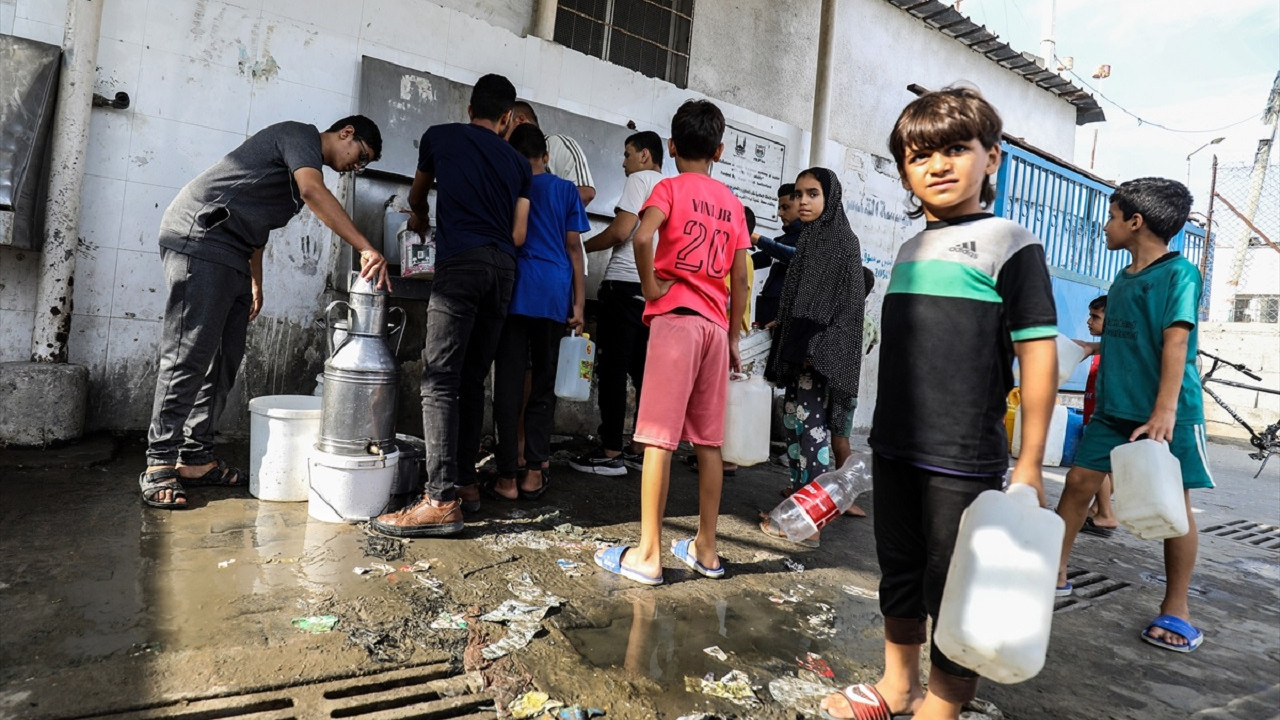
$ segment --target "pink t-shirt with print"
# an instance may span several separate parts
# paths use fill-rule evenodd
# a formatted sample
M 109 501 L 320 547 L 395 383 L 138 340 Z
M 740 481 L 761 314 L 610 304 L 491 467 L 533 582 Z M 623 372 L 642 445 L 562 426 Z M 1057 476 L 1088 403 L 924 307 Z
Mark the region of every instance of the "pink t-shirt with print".
M 655 273 L 660 280 L 675 280 L 674 284 L 662 298 L 646 303 L 643 319 L 646 324 L 654 317 L 681 307 L 687 308 L 728 330 L 728 289 L 725 282 L 737 251 L 751 248 L 742 204 L 723 183 L 701 173 L 682 173 L 678 176 L 664 179 L 655 186 L 643 208 L 655 207 L 667 216 L 659 229 L 654 261 Z

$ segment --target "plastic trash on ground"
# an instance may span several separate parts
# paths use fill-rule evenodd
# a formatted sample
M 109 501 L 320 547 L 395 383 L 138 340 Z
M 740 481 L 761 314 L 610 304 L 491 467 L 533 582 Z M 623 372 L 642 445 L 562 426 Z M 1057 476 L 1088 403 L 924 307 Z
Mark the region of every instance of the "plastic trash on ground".
M 555 720 L 590 720 L 591 718 L 602 717 L 607 714 L 604 710 L 597 708 L 584 708 L 578 705 L 574 705 L 569 707 L 558 710 L 555 716 Z
M 821 700 L 826 696 L 838 691 L 834 686 L 794 677 L 786 677 L 770 681 L 768 688 L 770 694 L 775 701 L 787 707 L 805 714 L 807 717 L 818 715 Z
M 563 558 L 556 560 L 557 566 L 564 572 L 567 577 L 580 577 L 581 573 L 579 569 L 579 563 Z
M 752 687 L 748 676 L 740 670 L 732 670 L 717 681 L 711 672 L 704 678 L 685 677 L 686 692 L 700 692 L 710 696 L 723 698 L 741 706 L 753 706 L 761 704 Z
M 819 655 L 808 651 L 803 657 L 797 657 L 796 660 L 800 668 L 807 670 L 827 679 L 834 679 L 834 673 L 827 662 Z
M 291 620 L 291 625 L 295 628 L 312 634 L 327 633 L 332 631 L 338 622 L 338 618 L 333 615 L 319 615 L 315 616 L 307 616 L 295 618 Z
M 878 599 L 879 595 L 877 590 L 872 590 L 863 588 L 853 585 L 845 585 L 841 588 L 846 594 L 855 597 L 870 599 Z
M 452 613 L 441 611 L 435 620 L 430 623 L 429 627 L 433 629 L 464 629 L 468 628 L 468 623 L 462 614 L 458 613 Z
M 535 585 L 528 573 L 521 573 L 513 577 L 509 576 L 512 581 L 508 586 L 513 595 L 528 603 L 553 607 L 559 607 L 566 601 L 562 598 L 550 593 Z
M 551 605 L 537 605 L 512 599 L 506 601 L 490 612 L 480 616 L 481 620 L 498 623 L 504 623 L 520 621 L 540 621 L 550 609 Z
M 541 623 L 536 620 L 520 620 L 508 622 L 507 634 L 500 641 L 486 646 L 481 651 L 482 656 L 488 660 L 495 660 L 526 646 L 541 629 Z
M 728 660 L 728 655 L 718 646 L 712 646 L 704 649 L 703 652 L 712 657 L 724 662 Z
M 507 709 L 513 718 L 522 719 L 536 717 L 544 712 L 560 707 L 563 703 L 551 699 L 547 693 L 536 691 L 532 691 L 524 694 L 508 705 Z

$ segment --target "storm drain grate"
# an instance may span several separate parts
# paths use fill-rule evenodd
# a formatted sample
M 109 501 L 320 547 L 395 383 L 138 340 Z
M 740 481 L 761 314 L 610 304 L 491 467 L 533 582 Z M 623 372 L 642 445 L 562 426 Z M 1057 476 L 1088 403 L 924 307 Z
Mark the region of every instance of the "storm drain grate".
M 1280 527 L 1244 520 L 1236 520 L 1212 526 L 1201 529 L 1201 534 L 1229 539 L 1249 545 L 1271 550 L 1280 550 Z
M 1068 569 L 1068 581 L 1073 587 L 1072 595 L 1065 597 L 1057 598 L 1054 605 L 1054 612 L 1077 608 L 1087 605 L 1100 598 L 1111 594 L 1130 586 L 1130 583 L 1109 578 L 1099 573 L 1082 569 Z
M 241 694 L 191 700 L 147 709 L 79 717 L 100 720 L 311 720 L 321 718 L 353 718 L 357 720 L 493 720 L 497 717 L 492 697 L 483 691 L 483 679 L 478 673 L 454 674 L 450 664 L 441 662 L 370 675 L 262 690 Z

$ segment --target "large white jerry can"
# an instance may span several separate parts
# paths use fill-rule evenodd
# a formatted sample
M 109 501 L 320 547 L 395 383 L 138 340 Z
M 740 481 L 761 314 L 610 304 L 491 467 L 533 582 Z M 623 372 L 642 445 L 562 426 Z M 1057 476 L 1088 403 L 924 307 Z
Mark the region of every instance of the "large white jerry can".
M 729 379 L 727 393 L 724 440 L 722 451 L 723 461 L 746 467 L 769 460 L 772 389 L 760 376 L 735 374 Z
M 1028 485 L 1012 485 L 1007 493 L 991 490 L 982 493 L 963 513 L 933 637 L 939 649 L 955 662 L 999 683 L 1017 683 L 1033 677 L 1043 668 L 1049 642 L 1059 558 L 1065 525 L 1058 515 L 1040 507 L 1036 490 Z

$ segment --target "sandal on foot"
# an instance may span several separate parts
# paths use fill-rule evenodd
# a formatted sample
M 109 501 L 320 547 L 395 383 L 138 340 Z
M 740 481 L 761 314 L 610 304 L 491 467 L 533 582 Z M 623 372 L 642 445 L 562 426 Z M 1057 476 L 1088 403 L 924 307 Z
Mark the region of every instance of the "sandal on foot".
M 763 515 L 759 527 L 762 532 L 771 537 L 785 540 L 810 548 L 820 548 L 820 541 L 808 538 L 797 541 L 793 541 L 788 538 L 785 532 L 778 528 L 774 528 L 768 515 Z
M 518 488 L 517 484 L 517 495 L 514 497 L 507 496 L 499 492 L 496 487 L 499 479 L 508 479 L 496 477 L 480 484 L 480 492 L 487 498 L 497 501 L 513 502 L 519 499 Z
M 214 467 L 199 477 L 191 478 L 180 478 L 187 486 L 226 486 L 233 487 L 242 485 L 241 478 L 243 474 L 239 469 L 231 466 L 219 458 Z
M 1183 653 L 1189 653 L 1195 650 L 1203 643 L 1205 633 L 1185 620 L 1172 615 L 1163 614 L 1156 617 L 1141 634 L 1141 638 L 1152 645 L 1176 652 Z M 1149 634 L 1153 627 L 1162 629 L 1180 636 L 1187 640 L 1187 644 L 1179 645 L 1171 643 L 1166 640 L 1153 637 Z
M 541 486 L 535 490 L 529 491 L 520 488 L 517 483 L 518 493 L 518 499 L 524 501 L 535 501 L 541 498 L 548 488 L 551 478 L 546 468 L 542 468 L 540 472 L 542 480 Z
M 1096 524 L 1094 518 L 1088 517 L 1081 528 L 1080 532 L 1093 535 L 1104 538 L 1109 538 L 1114 534 L 1114 529 L 1100 526 Z
M 693 538 L 675 541 L 671 547 L 672 554 L 691 569 L 707 578 L 718 579 L 723 577 L 725 573 L 722 561 L 716 568 L 709 568 L 698 562 L 693 546 Z
M 460 503 L 460 507 L 463 513 L 472 514 L 479 512 L 482 506 L 480 495 L 480 491 L 475 484 L 467 486 L 460 486 L 456 488 L 456 497 Z
M 854 720 L 891 720 L 893 715 L 886 701 L 873 685 L 865 684 L 849 685 L 837 693 L 847 704 Z M 835 716 L 824 710 L 820 710 L 821 717 L 827 720 L 845 720 Z
M 632 548 L 621 545 L 601 549 L 595 553 L 594 560 L 597 565 L 608 572 L 612 573 L 641 584 L 653 586 L 664 584 L 663 576 L 651 577 L 622 565 L 622 557 L 624 553 Z
M 173 467 L 159 470 L 142 472 L 139 477 L 139 481 L 143 502 L 149 506 L 166 509 L 184 509 L 188 507 L 186 496 L 179 473 Z M 172 499 L 167 502 L 156 500 L 156 495 L 165 490 L 172 490 Z

